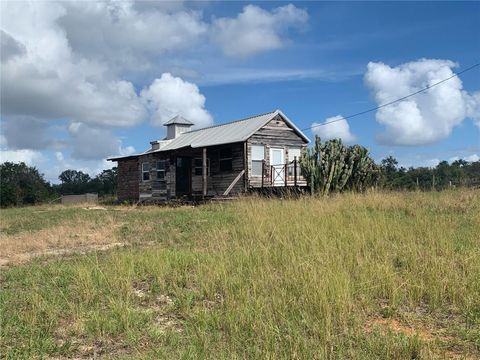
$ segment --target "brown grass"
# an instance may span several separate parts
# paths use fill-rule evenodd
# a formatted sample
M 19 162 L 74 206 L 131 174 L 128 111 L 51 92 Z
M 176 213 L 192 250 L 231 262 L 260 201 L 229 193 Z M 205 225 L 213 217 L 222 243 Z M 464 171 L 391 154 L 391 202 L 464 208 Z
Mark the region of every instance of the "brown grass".
M 44 229 L 23 232 L 12 234 L 4 233 L 0 233 L 0 266 L 7 266 L 16 265 L 26 262 L 35 257 L 46 255 L 62 255 L 79 252 L 84 252 L 92 250 L 105 250 L 115 246 L 121 246 L 125 244 L 119 240 L 115 232 L 122 224 L 117 223 L 113 217 L 105 217 L 101 223 L 96 224 L 88 220 L 78 219 L 59 225 Z

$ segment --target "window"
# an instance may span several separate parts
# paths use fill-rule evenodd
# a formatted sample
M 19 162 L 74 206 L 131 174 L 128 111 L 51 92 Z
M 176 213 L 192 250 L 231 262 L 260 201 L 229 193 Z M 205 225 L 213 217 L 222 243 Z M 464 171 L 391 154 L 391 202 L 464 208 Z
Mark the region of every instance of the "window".
M 157 161 L 157 169 L 156 167 L 157 173 L 157 179 L 159 180 L 163 180 L 165 177 L 166 165 L 166 161 L 164 160 L 161 160 Z
M 252 157 L 252 175 L 255 176 L 262 176 L 262 174 L 263 162 L 265 153 L 264 146 L 262 145 L 252 145 L 251 149 Z
M 144 162 L 143 164 L 142 162 L 142 177 L 143 181 L 147 181 L 150 180 L 150 164 L 148 162 Z
M 297 163 L 297 176 L 301 175 L 300 174 L 300 167 L 299 162 L 301 154 L 301 149 L 299 148 L 289 148 L 288 153 L 289 163 L 290 163 L 288 167 L 288 176 L 294 176 L 294 167 L 293 162 L 296 157 Z
M 194 175 L 203 175 L 202 168 L 203 170 L 203 159 L 201 158 L 195 158 L 194 161 Z M 207 159 L 207 176 L 211 175 L 210 174 L 210 165 L 208 157 Z
M 232 169 L 232 151 L 231 147 L 228 147 L 220 149 L 219 161 L 220 165 L 220 171 L 231 171 Z

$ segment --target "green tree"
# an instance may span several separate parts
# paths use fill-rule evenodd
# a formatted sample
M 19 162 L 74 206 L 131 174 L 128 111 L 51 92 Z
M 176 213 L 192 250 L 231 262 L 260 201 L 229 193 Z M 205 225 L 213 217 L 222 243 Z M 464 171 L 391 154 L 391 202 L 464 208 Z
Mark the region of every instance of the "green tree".
M 98 193 L 102 195 L 113 195 L 116 193 L 117 183 L 117 167 L 113 167 L 112 169 L 103 170 L 102 173 L 98 174 L 92 181 L 92 188 L 96 188 Z
M 15 206 L 27 204 L 35 204 L 46 200 L 51 197 L 52 193 L 51 186 L 44 178 L 35 167 L 31 167 L 22 162 L 18 163 L 6 162 L 0 165 L 0 204 L 2 207 L 9 206 Z
M 89 175 L 80 171 L 68 169 L 62 172 L 58 177 L 61 182 L 60 186 L 57 187 L 59 192 L 63 195 L 72 194 L 81 194 L 89 191 L 89 187 L 91 180 Z

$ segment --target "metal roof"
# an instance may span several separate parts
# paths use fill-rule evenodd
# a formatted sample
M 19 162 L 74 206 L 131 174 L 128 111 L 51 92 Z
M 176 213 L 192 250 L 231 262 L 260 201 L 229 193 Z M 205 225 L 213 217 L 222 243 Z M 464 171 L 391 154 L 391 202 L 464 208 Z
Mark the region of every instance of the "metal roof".
M 251 136 L 258 130 L 272 120 L 275 116 L 280 115 L 295 132 L 307 142 L 310 141 L 279 109 L 271 112 L 227 123 L 190 131 L 182 133 L 176 138 L 169 140 L 161 140 L 162 145 L 159 149 L 155 150 L 150 149 L 142 154 L 157 152 L 169 151 L 187 147 L 198 148 L 226 144 L 246 141 Z M 116 157 L 108 160 L 115 160 L 123 157 Z M 127 156 L 133 157 L 141 154 Z
M 179 115 L 177 115 L 168 121 L 164 124 L 165 126 L 174 124 L 189 125 L 194 125 L 192 122 L 185 118 Z

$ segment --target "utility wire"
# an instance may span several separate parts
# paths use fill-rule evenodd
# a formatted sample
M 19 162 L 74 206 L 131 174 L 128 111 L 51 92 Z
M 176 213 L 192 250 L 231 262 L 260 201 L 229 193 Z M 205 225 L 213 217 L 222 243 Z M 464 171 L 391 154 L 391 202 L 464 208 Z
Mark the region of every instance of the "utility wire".
M 327 125 L 332 123 L 351 118 L 371 112 L 393 104 L 404 100 L 420 93 L 443 83 L 449 80 L 475 68 L 476 67 L 480 66 L 480 63 L 477 63 L 457 73 L 455 73 L 451 76 L 436 83 L 429 85 L 422 89 L 392 101 L 378 106 L 370 109 L 366 110 L 337 119 L 327 122 L 315 125 L 302 129 L 300 130 L 304 131 L 312 129 L 318 127 Z

